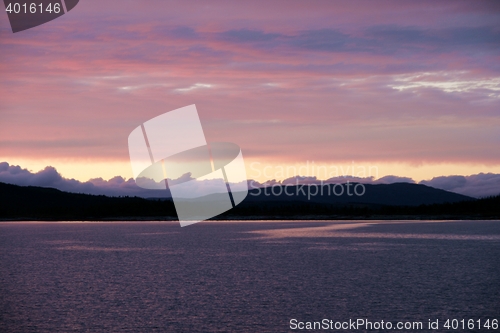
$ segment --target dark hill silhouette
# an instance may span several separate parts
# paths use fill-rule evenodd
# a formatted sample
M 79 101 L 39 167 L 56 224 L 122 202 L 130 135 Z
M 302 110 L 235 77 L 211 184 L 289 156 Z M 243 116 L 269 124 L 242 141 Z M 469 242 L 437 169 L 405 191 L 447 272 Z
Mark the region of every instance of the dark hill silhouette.
M 154 217 L 161 216 L 176 219 L 176 212 L 171 200 L 150 200 L 137 197 L 109 197 L 101 195 L 90 195 L 64 192 L 56 189 L 30 186 L 26 187 L 8 184 L 0 183 L 0 218 L 7 219 L 40 219 L 57 220 L 66 219 L 70 220 L 87 219 L 91 220 L 118 217 Z
M 307 188 L 303 187 L 305 194 L 301 192 L 293 196 L 266 196 L 262 189 L 260 195 L 255 195 L 259 191 L 255 188 L 239 206 L 213 219 L 321 219 L 424 218 L 452 218 L 456 219 L 485 218 L 500 218 L 500 196 L 476 200 L 468 197 L 421 185 L 399 183 L 386 185 L 366 185 L 366 192 L 364 196 L 344 196 L 326 195 L 326 188 L 323 195 L 311 196 L 311 200 L 307 200 Z M 149 220 L 154 219 L 177 220 L 173 202 L 169 199 L 146 199 L 135 197 L 111 197 L 63 192 L 57 189 L 28 186 L 28 187 L 0 183 L 0 219 L 7 220 Z M 297 193 L 295 187 L 288 187 L 288 193 Z M 274 193 L 280 192 L 275 188 Z

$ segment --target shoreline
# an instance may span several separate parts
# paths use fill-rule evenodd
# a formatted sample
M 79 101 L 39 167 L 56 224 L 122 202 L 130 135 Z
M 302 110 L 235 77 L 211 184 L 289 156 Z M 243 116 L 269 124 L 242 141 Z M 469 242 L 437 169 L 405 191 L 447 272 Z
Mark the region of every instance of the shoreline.
M 499 216 L 488 217 L 480 216 L 412 216 L 407 215 L 395 216 L 381 216 L 362 217 L 358 216 L 265 216 L 260 216 L 250 217 L 238 216 L 227 218 L 219 218 L 205 220 L 201 222 L 313 222 L 372 221 L 440 221 L 462 221 L 489 220 L 491 221 L 500 220 Z M 37 218 L 29 217 L 7 218 L 0 218 L 0 222 L 178 222 L 178 219 L 170 217 L 144 217 L 88 218 L 76 218 L 72 217 L 64 218 Z

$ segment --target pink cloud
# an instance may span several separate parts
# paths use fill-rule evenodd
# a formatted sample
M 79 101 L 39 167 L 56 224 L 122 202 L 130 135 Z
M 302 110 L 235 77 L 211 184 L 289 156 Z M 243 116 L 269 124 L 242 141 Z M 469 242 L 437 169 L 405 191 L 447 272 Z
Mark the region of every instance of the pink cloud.
M 491 9 L 489 3 L 471 5 L 467 2 L 439 3 L 365 3 L 362 7 L 318 1 L 315 5 L 293 2 L 211 3 L 210 8 L 202 1 L 198 5 L 159 1 L 146 8 L 135 3 L 99 2 L 85 1 L 69 14 L 46 25 L 17 34 L 10 33 L 4 16 L 0 23 L 1 66 L 0 95 L 0 155 L 5 156 L 113 160 L 128 160 L 126 138 L 132 129 L 151 117 L 182 106 L 196 103 L 209 141 L 233 141 L 241 145 L 247 157 L 272 158 L 285 161 L 324 160 L 362 160 L 419 163 L 430 162 L 469 162 L 490 165 L 500 163 L 500 155 L 491 153 L 499 144 L 500 76 L 498 39 L 500 35 L 499 12 Z M 95 5 L 102 9 L 96 16 Z

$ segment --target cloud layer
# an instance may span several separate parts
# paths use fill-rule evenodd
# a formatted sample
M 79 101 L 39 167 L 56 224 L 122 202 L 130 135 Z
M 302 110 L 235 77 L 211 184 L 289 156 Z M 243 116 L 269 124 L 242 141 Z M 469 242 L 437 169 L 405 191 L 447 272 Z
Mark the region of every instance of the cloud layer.
M 68 179 L 61 176 L 54 167 L 48 166 L 39 172 L 32 172 L 19 166 L 10 165 L 6 162 L 0 162 L 0 182 L 24 186 L 37 186 L 54 188 L 69 192 L 113 196 L 137 196 L 147 198 L 155 198 L 170 197 L 170 190 L 148 190 L 138 187 L 132 178 L 127 180 L 119 176 L 106 180 L 99 178 L 83 182 L 73 179 Z M 496 195 L 500 195 L 500 174 L 481 174 L 466 176 L 450 176 L 436 177 L 428 181 L 420 181 L 421 184 L 477 198 Z M 281 181 L 271 180 L 264 182 L 260 182 L 253 180 L 248 181 L 249 189 L 268 186 L 291 185 L 332 184 L 350 182 L 355 182 L 367 184 L 388 184 L 401 182 L 410 183 L 416 183 L 409 177 L 387 176 L 376 179 L 372 177 L 365 177 L 343 176 L 330 178 L 326 180 L 321 180 L 314 176 L 294 176 Z M 190 181 L 191 186 L 187 187 L 183 193 L 183 197 L 191 197 L 206 193 L 212 193 L 212 190 L 218 188 L 218 180 L 205 180 L 203 181 Z M 193 180 L 189 175 L 184 175 L 178 181 Z
M 495 196 L 500 194 L 500 174 L 486 173 L 475 174 L 477 175 L 463 176 L 448 176 L 436 177 L 428 181 L 421 181 L 420 183 L 437 188 L 477 198 L 491 196 Z
M 35 186 L 55 188 L 63 191 L 98 195 L 117 196 L 161 197 L 169 197 L 169 192 L 165 191 L 146 190 L 138 187 L 133 179 L 125 179 L 119 176 L 106 180 L 100 178 L 96 179 L 92 179 L 86 182 L 81 182 L 77 180 L 64 178 L 60 175 L 54 167 L 48 166 L 43 170 L 36 172 L 32 172 L 19 166 L 10 165 L 5 161 L 0 164 L 0 182 L 24 186 Z

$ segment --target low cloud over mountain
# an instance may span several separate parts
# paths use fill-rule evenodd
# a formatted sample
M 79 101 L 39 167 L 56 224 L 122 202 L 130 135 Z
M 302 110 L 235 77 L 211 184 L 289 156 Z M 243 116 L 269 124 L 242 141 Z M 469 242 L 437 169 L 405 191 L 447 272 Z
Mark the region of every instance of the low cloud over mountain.
M 24 186 L 36 186 L 56 188 L 63 191 L 98 195 L 119 196 L 159 197 L 166 197 L 170 195 L 166 191 L 148 190 L 138 187 L 133 179 L 125 179 L 119 176 L 104 181 L 102 178 L 92 179 L 86 182 L 81 182 L 77 180 L 65 178 L 60 175 L 54 167 L 48 166 L 44 169 L 35 173 L 32 172 L 19 166 L 10 165 L 3 161 L 0 165 L 0 182 Z
M 0 182 L 24 186 L 33 186 L 50 187 L 69 192 L 113 196 L 165 197 L 170 197 L 170 190 L 149 190 L 138 187 L 133 179 L 125 179 L 119 176 L 106 180 L 98 178 L 83 182 L 62 177 L 54 167 L 48 166 L 39 172 L 32 172 L 19 166 L 10 165 L 6 162 L 0 162 Z M 443 176 L 420 182 L 421 184 L 477 198 L 500 194 L 500 174 L 480 174 L 465 176 Z M 348 176 L 331 178 L 323 181 L 313 176 L 297 176 L 288 178 L 281 181 L 272 180 L 262 183 L 253 180 L 249 181 L 250 188 L 277 185 L 326 184 L 344 183 L 347 181 L 368 184 L 388 184 L 401 182 L 408 183 L 416 183 L 413 179 L 406 177 L 401 177 L 389 175 L 378 179 L 371 177 L 364 178 Z M 205 180 L 193 182 L 191 187 L 186 189 L 190 192 L 185 195 L 190 196 L 194 193 L 203 193 L 209 188 L 216 186 L 215 181 Z M 188 174 L 182 177 L 189 177 Z
M 464 176 L 457 175 L 453 176 L 446 176 L 436 177 L 427 181 L 422 181 L 419 183 L 426 185 L 469 196 L 478 198 L 481 197 L 492 196 L 500 194 L 500 174 L 487 173 L 487 174 L 481 173 L 476 175 Z

